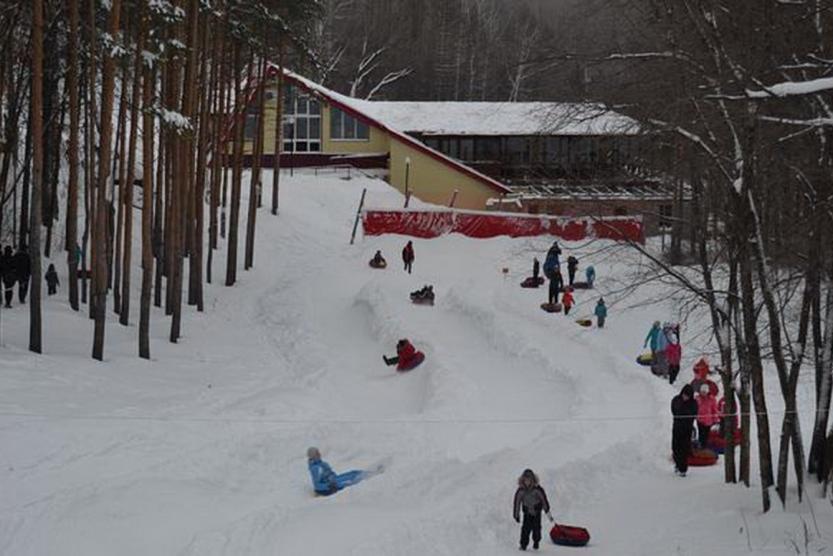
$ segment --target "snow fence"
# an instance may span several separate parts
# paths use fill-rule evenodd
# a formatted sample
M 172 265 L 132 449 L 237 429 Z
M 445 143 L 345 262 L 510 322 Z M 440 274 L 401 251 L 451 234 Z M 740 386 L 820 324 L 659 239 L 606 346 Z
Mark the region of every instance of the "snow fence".
M 642 218 L 637 216 L 591 218 L 587 217 L 565 217 L 507 213 L 498 213 L 448 209 L 444 210 L 404 209 L 397 210 L 385 209 L 363 209 L 362 222 L 365 235 L 373 236 L 387 234 L 398 234 L 421 238 L 432 238 L 451 233 L 459 233 L 472 238 L 489 238 L 498 236 L 523 237 L 550 235 L 569 241 L 578 241 L 590 239 L 607 239 L 644 244 L 645 239 Z

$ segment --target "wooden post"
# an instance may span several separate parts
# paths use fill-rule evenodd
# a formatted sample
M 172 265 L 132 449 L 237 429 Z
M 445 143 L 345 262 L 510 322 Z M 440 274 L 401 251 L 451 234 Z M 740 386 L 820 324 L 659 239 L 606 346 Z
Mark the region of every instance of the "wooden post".
M 458 197 L 459 190 L 455 189 L 452 194 L 451 198 L 449 202 L 449 208 L 453 208 L 456 201 L 457 195 Z
M 367 189 L 365 188 L 362 193 L 356 216 L 352 232 L 350 243 L 352 246 L 354 243 L 356 234 L 359 221 L 363 207 L 365 199 Z
M 409 180 L 410 158 L 406 156 L 405 162 L 406 166 L 405 167 L 405 189 L 404 187 L 405 201 L 404 208 L 408 209 L 410 197 Z

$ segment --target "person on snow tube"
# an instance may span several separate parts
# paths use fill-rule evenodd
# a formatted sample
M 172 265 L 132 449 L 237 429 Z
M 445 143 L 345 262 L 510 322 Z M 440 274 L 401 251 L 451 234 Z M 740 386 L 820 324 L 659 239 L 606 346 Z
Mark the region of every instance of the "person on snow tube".
M 607 308 L 603 299 L 604 298 L 600 298 L 596 305 L 594 313 L 597 318 L 597 324 L 598 328 L 603 328 L 606 320 L 607 314 Z
M 694 422 L 698 414 L 698 405 L 694 399 L 694 391 L 690 384 L 686 384 L 678 395 L 673 398 L 671 404 L 671 409 L 673 417 L 672 440 L 672 449 L 676 475 L 685 477 L 688 467 L 688 458 L 692 451 L 691 442 L 691 435 Z
M 380 250 L 377 250 L 374 256 L 369 263 L 371 267 L 376 268 L 386 268 L 386 261 L 382 255 Z
M 715 394 L 708 384 L 703 383 L 700 387 L 699 393 L 696 397 L 698 408 L 697 417 L 698 439 L 701 449 L 707 446 L 709 434 L 712 426 L 719 424 L 720 418 L 720 412 Z
M 546 514 L 551 522 L 553 521 L 550 511 L 550 506 L 545 492 L 539 484 L 538 476 L 530 469 L 526 469 L 518 479 L 518 487 L 514 496 L 513 509 L 513 516 L 517 524 L 521 522 L 521 509 L 523 513 L 523 517 L 520 541 L 520 550 L 526 550 L 531 534 L 533 542 L 533 549 L 538 550 L 541 537 L 541 516 L 542 512 Z
M 595 270 L 593 266 L 588 266 L 585 271 L 586 281 L 588 285 L 588 288 L 593 288 L 594 283 L 596 275 Z
M 435 296 L 432 285 L 425 285 L 419 290 L 412 292 L 410 295 L 411 300 L 416 302 L 425 301 L 429 301 L 433 303 Z
M 307 450 L 308 464 L 308 468 L 310 473 L 313 486 L 316 494 L 327 496 L 333 494 L 346 487 L 354 485 L 362 481 L 366 477 L 366 472 L 361 470 L 354 470 L 339 474 L 336 474 L 329 465 L 321 459 L 320 451 L 316 447 L 311 447 Z
M 389 358 L 383 355 L 383 360 L 388 366 L 397 365 L 397 371 L 411 370 L 421 363 L 424 358 L 424 354 L 416 349 L 407 339 L 400 339 L 396 346 L 397 356 Z

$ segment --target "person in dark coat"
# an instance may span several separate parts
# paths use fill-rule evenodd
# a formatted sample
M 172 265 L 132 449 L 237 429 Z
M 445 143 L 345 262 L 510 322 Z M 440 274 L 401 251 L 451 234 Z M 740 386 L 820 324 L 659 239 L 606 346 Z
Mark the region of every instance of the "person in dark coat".
M 47 283 L 48 289 L 48 295 L 53 295 L 57 293 L 57 288 L 59 284 L 59 280 L 58 275 L 55 269 L 54 264 L 50 264 L 47 271 L 45 275 L 45 279 Z
M 4 290 L 5 304 L 5 308 L 11 308 L 11 302 L 13 298 L 13 291 L 14 285 L 17 280 L 14 258 L 11 246 L 6 246 L 3 251 L 2 256 L 0 256 L 0 269 L 2 269 L 0 276 Z
M 14 263 L 15 271 L 19 287 L 19 299 L 21 303 L 25 303 L 28 291 L 31 274 L 31 261 L 26 246 L 22 246 L 14 256 Z
M 678 395 L 672 399 L 671 408 L 673 417 L 672 440 L 672 449 L 676 475 L 685 477 L 688 467 L 688 458 L 691 453 L 691 441 L 693 425 L 698 413 L 698 405 L 694 398 L 694 390 L 690 384 L 686 384 Z
M 553 521 L 550 511 L 550 506 L 545 492 L 539 484 L 538 478 L 531 469 L 525 469 L 518 481 L 518 488 L 515 493 L 513 505 L 513 517 L 517 523 L 522 523 L 520 542 L 520 550 L 526 550 L 532 535 L 533 549 L 538 550 L 541 537 L 541 514 L 545 513 L 551 522 Z M 521 510 L 524 516 L 521 522 Z
M 571 286 L 574 284 L 575 276 L 578 265 L 578 260 L 573 256 L 569 256 L 567 260 L 569 285 Z
M 559 294 L 563 288 L 563 278 L 559 270 L 556 268 L 550 279 L 549 288 L 548 298 L 550 304 L 554 304 L 558 303 L 559 299 Z
M 539 277 L 540 271 L 540 263 L 537 258 L 533 258 L 533 277 L 535 282 L 537 282 Z
M 415 258 L 413 246 L 412 241 L 408 241 L 402 252 L 402 256 L 404 264 L 404 269 L 410 274 L 412 270 L 412 265 Z

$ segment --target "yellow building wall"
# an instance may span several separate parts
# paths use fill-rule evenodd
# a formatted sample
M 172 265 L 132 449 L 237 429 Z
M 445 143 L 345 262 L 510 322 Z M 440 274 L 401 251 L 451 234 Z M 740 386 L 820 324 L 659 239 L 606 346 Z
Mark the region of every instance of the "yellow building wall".
M 389 183 L 404 193 L 405 187 L 406 159 L 410 159 L 410 167 L 408 171 L 408 188 L 413 196 L 423 201 L 441 205 L 447 205 L 455 189 L 459 191 L 454 207 L 475 210 L 485 210 L 488 199 L 499 196 L 499 192 L 479 181 L 435 159 L 395 137 L 390 137 Z

